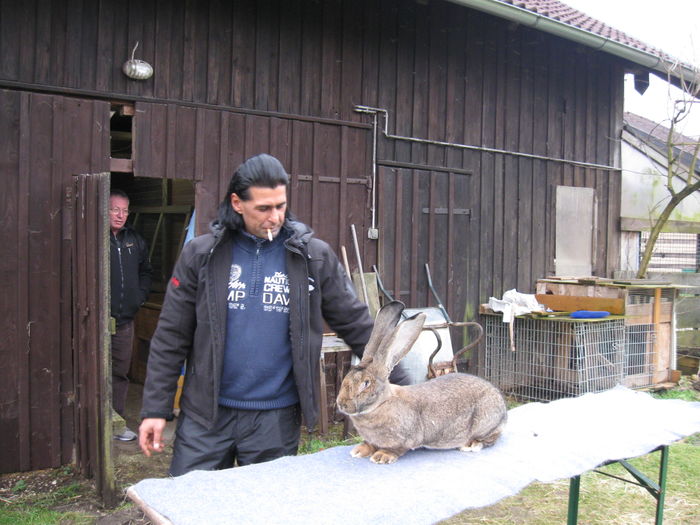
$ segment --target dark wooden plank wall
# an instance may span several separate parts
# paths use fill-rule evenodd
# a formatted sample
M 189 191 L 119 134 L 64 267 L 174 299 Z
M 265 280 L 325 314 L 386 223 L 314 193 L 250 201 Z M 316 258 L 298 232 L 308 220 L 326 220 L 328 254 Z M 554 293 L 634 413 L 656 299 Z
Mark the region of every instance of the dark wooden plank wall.
M 157 125 L 151 139 L 169 152 L 154 161 L 169 173 L 194 171 L 201 180 L 208 180 L 212 161 L 223 169 L 226 152 L 209 138 L 238 139 L 217 110 L 234 107 L 287 115 L 298 115 L 359 122 L 367 118 L 353 112 L 353 104 L 362 103 L 389 109 L 390 127 L 405 135 L 477 144 L 611 164 L 621 115 L 622 62 L 603 54 L 448 2 L 380 1 L 221 1 L 201 2 L 37 0 L 22 3 L 0 0 L 0 80 L 172 102 L 159 118 L 169 126 L 165 135 Z M 595 187 L 599 194 L 598 242 L 596 274 L 609 275 L 618 260 L 616 214 L 619 198 L 618 175 L 491 154 L 478 154 L 418 144 L 396 143 L 382 145 L 382 158 L 465 168 L 473 171 L 474 219 L 481 241 L 473 246 L 470 281 L 479 283 L 468 304 L 513 286 L 528 290 L 534 279 L 551 270 L 554 227 L 550 217 L 554 184 Z M 153 63 L 156 73 L 150 81 L 138 82 L 126 79 L 119 69 L 138 40 L 137 56 Z M 266 140 L 247 133 L 245 151 L 253 151 Z M 174 146 L 183 143 L 188 147 L 173 167 Z M 182 101 L 209 106 L 214 114 L 181 105 Z M 220 196 L 209 181 L 206 198 Z M 294 123 L 280 122 L 283 137 Z M 229 173 L 217 173 L 217 184 L 221 185 Z M 219 152 L 219 158 L 199 154 L 209 151 Z M 280 144 L 282 154 L 289 157 L 288 145 Z M 196 141 L 187 141 L 188 133 L 197 133 Z M 337 171 L 339 158 L 329 160 Z
M 196 180 L 199 232 L 212 217 L 232 171 L 247 156 L 264 150 L 278 155 L 293 176 L 290 198 L 293 210 L 335 246 L 350 246 L 349 224 L 358 225 L 365 266 L 378 261 L 377 243 L 366 239 L 369 212 L 367 177 L 371 169 L 368 118 L 353 111 L 355 103 L 387 108 L 390 131 L 403 135 L 508 149 L 607 164 L 616 162 L 622 111 L 623 62 L 612 57 L 445 1 L 353 0 L 188 1 L 136 0 L 0 0 L 0 86 L 137 102 L 134 166 L 136 175 Z M 401 246 L 400 258 L 385 250 L 387 281 L 413 279 L 398 284 L 410 304 L 421 304 L 427 298 L 420 265 L 430 259 L 437 289 L 448 295 L 452 318 L 473 317 L 479 303 L 512 287 L 531 292 L 534 281 L 552 271 L 554 248 L 554 187 L 560 184 L 593 187 L 598 194 L 597 275 L 610 276 L 618 261 L 619 174 L 508 156 L 392 140 L 380 140 L 379 159 L 414 164 L 415 168 L 397 168 L 398 199 L 415 198 L 429 209 L 460 183 L 453 206 L 473 210 L 467 228 L 456 215 L 453 227 L 440 215 L 423 217 L 418 211 L 404 221 L 422 224 L 416 231 L 397 232 L 401 242 L 391 238 L 381 221 L 390 221 L 396 211 L 386 206 L 380 222 L 383 246 Z M 50 261 L 65 267 L 65 252 L 45 227 L 57 218 L 51 211 L 66 173 L 103 171 L 108 123 L 99 103 L 56 98 L 53 111 L 37 102 L 47 95 L 4 94 L 2 131 L 6 183 L 3 234 L 16 251 L 2 263 L 19 285 L 7 290 L 3 311 L 13 354 L 12 371 L 22 378 L 10 398 L 8 435 L 30 430 L 31 381 L 40 382 L 40 369 L 20 351 L 27 348 L 29 327 L 46 335 L 60 333 L 62 350 L 68 337 L 57 322 L 66 317 L 66 305 L 38 313 L 40 324 L 29 312 L 45 298 L 43 282 L 54 298 L 65 290 L 51 281 Z M 155 67 L 155 77 L 142 83 L 125 78 L 120 69 L 138 40 L 137 58 L 148 60 Z M 13 453 L 18 467 L 32 464 L 27 443 Z M 49 206 L 40 213 L 20 195 L 35 195 Z M 425 164 L 473 173 L 448 177 L 442 171 L 419 167 Z M 413 266 L 394 275 L 394 260 L 410 261 Z M 443 242 L 429 236 L 445 229 L 453 234 Z M 50 256 L 34 261 L 35 253 L 47 249 Z M 61 353 L 62 374 L 71 368 Z M 50 145 L 52 162 L 41 160 Z M 54 174 L 51 180 L 42 179 L 44 168 Z M 24 226 L 38 224 L 41 234 Z M 48 114 L 54 119 L 45 129 Z
M 463 85 L 482 76 L 482 68 L 500 67 L 509 69 L 509 83 L 497 85 L 519 103 L 519 71 L 533 61 L 533 53 L 542 55 L 541 42 L 547 41 L 546 51 L 559 53 L 552 63 L 547 55 L 540 57 L 549 64 L 541 72 L 545 78 L 553 66 L 572 80 L 592 64 L 616 62 L 554 37 L 550 37 L 445 1 L 419 2 L 400 0 L 330 0 L 322 2 L 306 0 L 236 1 L 214 0 L 207 2 L 140 0 L 32 0 L 25 2 L 0 0 L 0 80 L 79 89 L 94 92 L 262 110 L 358 121 L 364 119 L 351 110 L 358 103 L 405 109 L 392 117 L 399 128 L 413 127 L 413 132 L 462 135 L 462 109 L 471 102 L 463 97 Z M 155 67 L 155 77 L 145 82 L 129 80 L 120 69 L 136 43 L 140 42 L 135 57 L 147 60 Z M 613 85 L 598 82 L 593 74 L 584 82 L 609 92 Z M 417 145 L 402 148 L 427 156 L 430 148 Z M 585 94 L 577 100 L 582 103 L 590 100 Z M 487 48 L 487 55 L 472 50 Z
M 74 440 L 74 405 L 76 401 L 71 334 L 71 275 L 70 242 L 64 210 L 65 189 L 74 174 L 108 170 L 108 127 L 109 108 L 107 103 L 12 91 L 0 90 L 0 135 L 2 199 L 2 219 L 0 229 L 0 242 L 3 246 L 2 273 L 6 277 L 0 285 L 0 300 L 3 366 L 0 374 L 0 473 L 62 465 L 72 460 Z
M 382 219 L 380 228 L 381 262 L 379 269 L 384 285 L 393 297 L 413 306 L 435 305 L 436 301 L 428 289 L 425 263 L 429 265 L 434 287 L 453 320 L 460 320 L 463 312 L 463 303 L 459 303 L 465 296 L 472 257 L 469 251 L 469 240 L 475 236 L 470 219 L 472 211 L 467 203 L 471 200 L 472 175 L 468 172 L 462 172 L 381 167 L 380 171 L 379 214 Z
M 252 155 L 267 152 L 279 158 L 291 176 L 290 195 L 290 209 L 301 220 L 308 224 L 337 251 L 344 245 L 351 250 L 350 225 L 354 223 L 359 230 L 364 231 L 368 198 L 368 184 L 371 167 L 369 143 L 371 137 L 370 128 L 367 124 L 287 117 L 277 117 L 159 104 L 137 103 L 137 117 L 134 121 L 135 136 L 134 174 L 138 177 L 156 177 L 186 179 L 197 181 L 196 203 L 198 233 L 206 232 L 226 191 L 231 176 L 239 164 Z M 372 249 L 368 245 L 366 253 L 373 256 Z
M 0 79 L 17 82 L 165 100 L 197 102 L 215 105 L 358 120 L 351 107 L 378 88 L 367 84 L 359 73 L 367 63 L 363 59 L 367 34 L 362 30 L 366 23 L 374 25 L 375 2 L 282 0 L 265 2 L 213 0 L 209 2 L 134 0 L 124 2 L 113 0 L 33 0 L 26 2 L 0 0 L 0 47 L 5 51 L 0 57 Z M 140 42 L 135 56 L 149 61 L 157 71 L 154 77 L 144 83 L 131 80 L 122 75 L 121 66 L 129 57 L 136 42 Z
M 448 39 L 437 38 L 418 21 L 433 12 L 427 6 L 417 5 L 399 15 L 398 31 L 388 33 L 386 45 L 394 49 L 381 55 L 412 64 L 419 77 L 431 80 L 429 88 L 407 78 L 393 79 L 394 69 L 401 76 L 406 67 L 389 67 L 385 81 L 393 87 L 380 97 L 380 106 L 395 111 L 389 115 L 390 134 L 476 145 L 553 157 L 607 164 L 615 163 L 619 122 L 623 69 L 622 64 L 537 32 L 505 24 L 491 17 L 469 17 L 465 25 L 458 15 L 437 25 L 446 29 Z M 389 139 L 380 141 L 380 161 L 387 159 L 470 170 L 461 194 L 451 194 L 456 205 L 473 211 L 467 228 L 450 236 L 436 217 L 425 224 L 418 211 L 409 217 L 404 210 L 416 199 L 433 195 L 434 186 L 420 181 L 424 178 L 439 181 L 430 171 L 400 170 L 394 180 L 385 172 L 380 178 L 381 198 L 385 200 L 381 213 L 382 235 L 387 241 L 382 248 L 382 271 L 392 290 L 400 289 L 405 302 L 414 305 L 434 304 L 425 285 L 422 264 L 431 258 L 446 264 L 431 264 L 435 283 L 453 319 L 474 318 L 479 304 L 512 288 L 533 294 L 535 280 L 554 272 L 555 210 L 554 190 L 557 185 L 585 186 L 597 189 L 597 245 L 594 275 L 610 275 L 619 261 L 617 222 L 620 195 L 619 172 L 576 167 L 569 164 Z M 395 206 L 403 210 L 402 223 L 413 224 L 415 230 L 396 230 Z M 430 91 L 429 102 L 442 119 L 432 119 L 433 111 L 417 111 Z M 468 42 L 465 54 L 453 57 L 461 38 Z M 449 94 L 446 108 L 436 85 Z M 431 44 L 428 58 L 423 47 L 426 40 Z M 415 21 L 409 24 L 401 23 L 402 16 Z M 447 81 L 441 80 L 443 70 L 447 71 Z M 441 253 L 440 241 L 447 243 Z

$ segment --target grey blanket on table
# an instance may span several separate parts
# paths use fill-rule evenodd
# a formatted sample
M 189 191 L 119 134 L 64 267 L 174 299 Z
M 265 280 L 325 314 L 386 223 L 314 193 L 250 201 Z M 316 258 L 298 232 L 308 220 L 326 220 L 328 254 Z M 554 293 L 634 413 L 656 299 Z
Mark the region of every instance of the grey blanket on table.
M 155 510 L 175 525 L 198 524 L 344 524 L 373 523 L 430 524 L 449 517 L 465 509 L 486 506 L 517 493 L 533 481 L 551 481 L 581 474 L 606 461 L 640 456 L 656 448 L 700 431 L 700 404 L 677 400 L 658 400 L 647 394 L 617 387 L 609 391 L 546 403 L 530 403 L 510 410 L 506 431 L 495 445 L 478 453 L 421 449 L 409 452 L 392 465 L 375 465 L 365 458 L 357 459 L 350 457 L 350 446 L 335 447 L 314 454 L 282 458 L 271 462 L 220 471 L 196 471 L 176 478 L 143 480 L 129 488 L 129 495 L 142 506 Z

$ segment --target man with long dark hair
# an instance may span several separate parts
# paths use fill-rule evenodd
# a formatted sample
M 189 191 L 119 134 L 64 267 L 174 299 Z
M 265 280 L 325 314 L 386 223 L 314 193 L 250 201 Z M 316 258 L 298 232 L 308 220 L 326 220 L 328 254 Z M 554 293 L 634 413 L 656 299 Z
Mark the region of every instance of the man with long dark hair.
M 319 407 L 318 376 L 324 320 L 360 356 L 371 332 L 372 323 L 366 306 L 356 297 L 347 275 L 330 247 L 290 214 L 287 204 L 288 175 L 278 159 L 263 153 L 247 160 L 234 172 L 210 233 L 195 238 L 184 247 L 169 283 L 160 319 L 151 343 L 145 387 L 139 441 L 144 454 L 162 450 L 164 424 L 171 418 L 176 385 L 182 366 L 186 368 L 170 474 L 177 476 L 196 469 L 212 470 L 266 461 L 297 453 L 302 415 L 309 429 L 317 423 Z

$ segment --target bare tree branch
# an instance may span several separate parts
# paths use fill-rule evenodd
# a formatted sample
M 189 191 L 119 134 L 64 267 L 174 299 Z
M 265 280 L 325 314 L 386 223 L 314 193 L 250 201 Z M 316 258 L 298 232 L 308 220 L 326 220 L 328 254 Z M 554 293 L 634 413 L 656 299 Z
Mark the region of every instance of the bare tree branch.
M 699 102 L 700 86 L 696 81 L 698 75 L 694 75 L 693 82 L 688 82 L 685 78 L 680 79 L 683 95 L 683 99 L 675 101 L 666 138 L 665 150 L 667 163 L 665 176 L 666 180 L 665 186 L 669 194 L 670 198 L 657 218 L 653 219 L 649 237 L 642 256 L 636 277 L 641 279 L 645 277 L 658 238 L 676 207 L 687 197 L 700 189 L 700 177 L 696 171 L 700 149 L 700 139 L 690 141 L 681 133 L 677 131 L 680 123 L 687 118 L 694 104 Z M 688 163 L 684 162 L 684 153 L 690 157 Z M 668 74 L 670 84 L 671 70 Z M 682 188 L 678 188 L 682 182 Z

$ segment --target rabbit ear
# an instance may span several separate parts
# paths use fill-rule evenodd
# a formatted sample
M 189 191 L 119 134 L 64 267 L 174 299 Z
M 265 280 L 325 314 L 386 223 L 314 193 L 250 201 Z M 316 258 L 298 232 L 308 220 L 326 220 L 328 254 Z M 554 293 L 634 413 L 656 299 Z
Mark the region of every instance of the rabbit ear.
M 400 323 L 394 330 L 390 338 L 385 338 L 382 342 L 382 347 L 377 350 L 374 359 L 375 373 L 379 374 L 379 367 L 383 368 L 381 376 L 385 373 L 387 378 L 393 369 L 398 363 L 410 350 L 415 342 L 419 337 L 426 319 L 426 313 L 419 313 Z
M 393 334 L 405 306 L 401 301 L 392 301 L 380 309 L 377 313 L 373 329 L 368 342 L 365 347 L 362 361 L 368 364 L 366 361 L 371 360 L 376 362 L 376 354 L 378 349 L 386 347 L 388 341 Z

